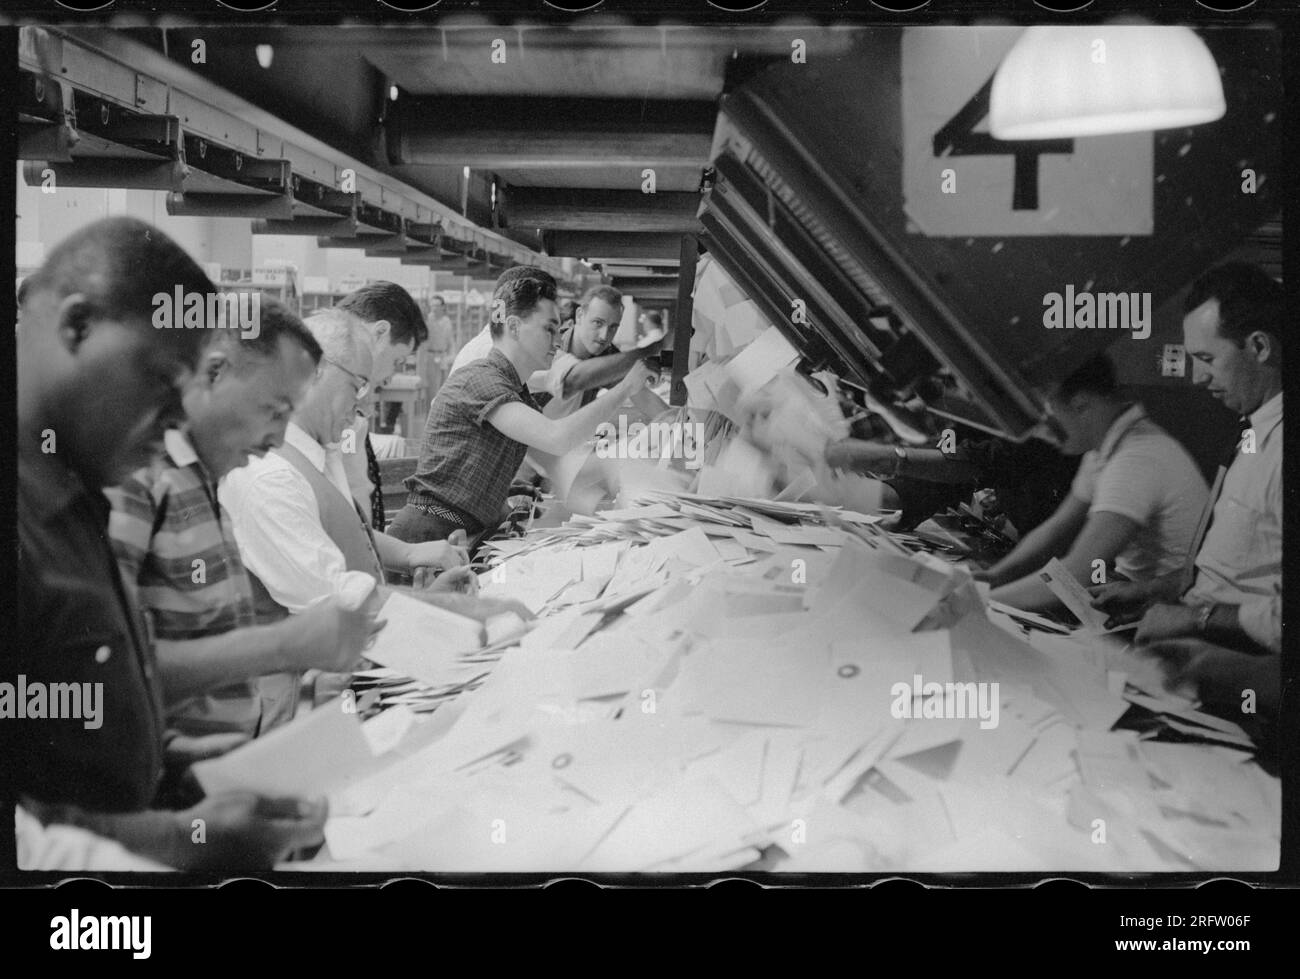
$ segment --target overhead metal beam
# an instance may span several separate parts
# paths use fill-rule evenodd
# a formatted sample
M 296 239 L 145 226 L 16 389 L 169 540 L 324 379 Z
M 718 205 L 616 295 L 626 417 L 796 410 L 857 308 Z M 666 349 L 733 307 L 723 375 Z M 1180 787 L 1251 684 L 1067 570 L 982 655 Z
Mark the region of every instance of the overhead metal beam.
M 554 256 L 582 258 L 595 261 L 593 256 L 642 260 L 676 260 L 679 256 L 680 240 L 678 235 L 667 233 L 630 233 L 602 231 L 552 231 L 545 234 L 548 253 Z
M 635 294 L 640 290 L 664 288 L 671 290 L 674 296 L 680 280 L 678 276 L 666 277 L 659 276 L 654 277 L 619 276 L 611 273 L 610 277 L 617 288 Z
M 622 283 L 615 283 L 615 287 L 625 294 L 630 295 L 639 302 L 643 300 L 669 301 L 676 300 L 678 293 L 678 284 L 646 286 L 634 289 Z
M 474 235 L 491 248 L 562 275 L 559 263 L 464 217 L 457 209 L 315 137 L 123 33 L 97 28 L 26 27 L 19 29 L 19 64 L 33 88 L 20 94 L 25 111 L 21 119 L 26 151 L 71 161 L 80 144 L 69 144 L 75 135 L 84 143 L 98 138 L 77 105 L 77 132 L 72 132 L 58 109 L 64 88 L 74 103 L 90 96 L 100 111 L 90 115 L 99 125 L 113 127 L 119 116 L 171 115 L 179 119 L 182 134 L 241 155 L 241 165 L 268 160 L 287 160 L 295 182 L 310 181 L 329 189 L 347 187 L 365 207 L 398 215 L 404 220 L 425 224 L 439 223 L 452 234 Z M 288 197 L 293 213 L 269 213 L 252 204 L 246 212 L 291 226 L 273 229 L 263 224 L 261 233 L 348 234 L 337 227 L 289 230 L 304 216 L 328 218 L 330 207 L 298 193 L 296 185 Z M 191 158 L 186 160 L 201 184 L 187 184 L 185 190 L 219 194 L 226 190 L 203 178 L 204 164 Z M 222 201 L 195 199 L 179 205 L 203 213 L 235 215 Z M 358 214 L 363 229 L 369 216 Z M 37 79 L 46 87 L 37 93 Z
M 699 194 L 687 192 L 668 192 L 656 194 L 643 194 L 638 191 L 619 191 L 588 189 L 514 187 L 508 189 L 503 210 L 510 226 L 526 228 L 547 228 L 561 230 L 599 229 L 617 232 L 691 232 L 699 227 L 696 215 L 700 202 Z
M 707 163 L 718 110 L 713 102 L 523 97 L 402 98 L 391 105 L 385 133 L 390 163 L 487 169 L 616 166 L 649 168 Z
M 255 235 L 299 235 L 352 237 L 358 234 L 358 223 L 355 216 L 341 216 L 329 218 L 312 217 L 287 220 L 257 220 L 252 223 L 251 233 Z
M 630 277 L 651 279 L 655 278 L 675 280 L 678 273 L 678 266 L 651 266 L 639 264 L 625 264 L 619 261 L 588 259 L 592 264 L 600 268 L 608 275 L 626 278 Z

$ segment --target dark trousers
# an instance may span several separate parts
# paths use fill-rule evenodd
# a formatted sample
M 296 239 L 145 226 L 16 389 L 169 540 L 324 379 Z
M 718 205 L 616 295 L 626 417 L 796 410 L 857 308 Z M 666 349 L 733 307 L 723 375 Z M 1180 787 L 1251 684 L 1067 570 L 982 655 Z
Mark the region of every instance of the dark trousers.
M 407 503 L 389 525 L 386 532 L 397 539 L 407 542 L 416 543 L 432 540 L 446 540 L 455 530 L 466 530 L 471 561 L 479 545 L 496 528 L 485 528 L 476 524 L 470 529 L 445 518 L 416 508 Z
M 417 509 L 408 503 L 400 510 L 387 529 L 387 533 L 396 538 L 405 542 L 416 543 L 434 540 L 446 540 L 454 530 L 463 529 L 460 524 L 441 516 Z

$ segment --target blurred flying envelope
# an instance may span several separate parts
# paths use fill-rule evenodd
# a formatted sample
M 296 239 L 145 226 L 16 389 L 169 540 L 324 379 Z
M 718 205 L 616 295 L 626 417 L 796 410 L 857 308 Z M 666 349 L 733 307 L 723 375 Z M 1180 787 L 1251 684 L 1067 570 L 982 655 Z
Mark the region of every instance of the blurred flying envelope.
M 212 796 L 223 792 L 250 791 L 273 797 L 311 797 L 329 794 L 358 781 L 379 766 L 355 711 L 345 712 L 343 699 L 336 699 L 225 755 L 195 763 L 191 768 L 207 796 Z

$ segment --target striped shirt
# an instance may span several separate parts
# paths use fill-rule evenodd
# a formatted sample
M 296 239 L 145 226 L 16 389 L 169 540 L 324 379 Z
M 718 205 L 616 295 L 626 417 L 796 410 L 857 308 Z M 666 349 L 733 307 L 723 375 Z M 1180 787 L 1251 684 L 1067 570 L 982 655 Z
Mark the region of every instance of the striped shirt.
M 124 580 L 137 591 L 139 603 L 152 614 L 158 640 L 186 641 L 256 624 L 252 584 L 238 552 L 228 515 L 219 506 L 216 487 L 186 436 L 177 429 L 166 432 L 164 455 L 107 493 L 113 507 L 109 525 L 111 540 Z M 230 731 L 257 733 L 262 712 L 256 680 L 249 678 L 168 707 L 168 728 L 190 736 Z

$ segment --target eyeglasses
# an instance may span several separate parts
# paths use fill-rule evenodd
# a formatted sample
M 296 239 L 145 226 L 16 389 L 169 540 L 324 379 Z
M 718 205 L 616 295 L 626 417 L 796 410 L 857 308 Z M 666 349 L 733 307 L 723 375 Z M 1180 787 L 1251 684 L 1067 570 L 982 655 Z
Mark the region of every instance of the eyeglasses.
M 344 367 L 337 362 L 322 356 L 322 362 L 333 365 L 353 379 L 359 385 L 355 389 L 355 397 L 358 401 L 366 397 L 370 390 L 370 383 L 367 379 Z

